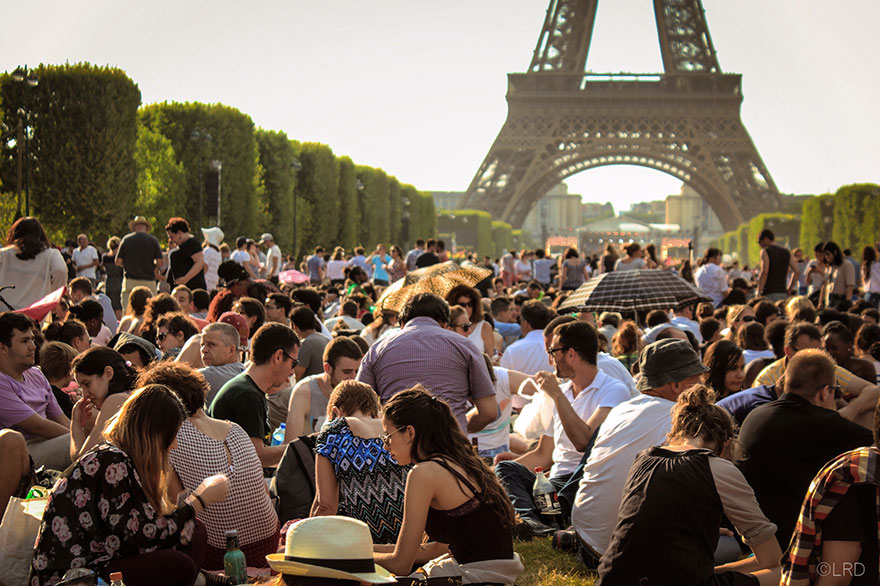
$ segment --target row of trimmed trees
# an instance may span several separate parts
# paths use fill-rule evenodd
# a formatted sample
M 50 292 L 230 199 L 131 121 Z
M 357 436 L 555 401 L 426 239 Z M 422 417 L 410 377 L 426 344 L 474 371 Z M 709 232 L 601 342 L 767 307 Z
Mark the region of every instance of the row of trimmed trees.
M 128 220 L 139 214 L 150 219 L 158 236 L 169 216 L 187 217 L 197 235 L 199 228 L 220 224 L 231 244 L 238 235 L 254 236 L 270 231 L 284 251 L 308 251 L 315 245 L 371 248 L 380 242 L 408 245 L 417 237 L 431 237 L 437 232 L 433 198 L 380 169 L 356 164 L 348 157 L 335 155 L 328 145 L 293 141 L 282 131 L 257 129 L 249 115 L 222 104 L 165 103 L 142 106 L 138 87 L 122 70 L 85 64 L 41 66 L 34 71 L 39 84 L 33 87 L 14 81 L 9 73 L 0 76 L 0 134 L 14 134 L 19 118 L 27 114 L 30 174 L 24 173 L 24 183 L 30 185 L 30 213 L 38 217 L 56 241 L 85 231 L 98 243 L 111 234 L 125 234 Z M 17 145 L 15 139 L 0 143 L 0 221 L 5 227 L 24 206 L 14 195 L 18 181 Z M 205 176 L 213 160 L 222 163 L 220 217 L 215 216 L 205 191 Z
M 760 257 L 760 248 L 757 243 L 758 236 L 765 227 L 774 231 L 777 241 L 791 248 L 800 246 L 808 256 L 812 256 L 812 249 L 818 243 L 833 240 L 843 249 L 849 248 L 857 258 L 861 258 L 861 251 L 864 246 L 876 245 L 880 238 L 880 185 L 865 183 L 842 186 L 835 193 L 804 198 L 800 214 L 768 213 L 759 215 L 722 236 L 717 244 L 726 253 L 736 253 L 743 264 L 756 265 Z

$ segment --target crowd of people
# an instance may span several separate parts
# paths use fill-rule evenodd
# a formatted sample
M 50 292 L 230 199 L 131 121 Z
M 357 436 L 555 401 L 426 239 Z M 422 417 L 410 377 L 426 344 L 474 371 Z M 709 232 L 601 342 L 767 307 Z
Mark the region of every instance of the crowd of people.
M 227 531 L 234 530 L 249 567 L 279 571 L 278 584 L 375 583 L 455 576 L 465 583 L 513 584 L 524 568 L 513 540 L 551 536 L 554 547 L 572 552 L 604 584 L 825 584 L 824 568 L 854 568 L 851 584 L 879 583 L 877 462 L 880 433 L 880 263 L 877 248 L 865 248 L 862 264 L 832 241 L 814 247 L 814 260 L 778 245 L 769 229 L 760 234 L 761 262 L 757 271 L 741 270 L 712 247 L 695 263 L 674 264 L 636 243 L 588 255 L 571 248 L 555 259 L 542 250 L 509 251 L 496 261 L 469 254 L 459 264 L 487 269 L 481 282 L 411 295 L 398 311 L 378 303 L 384 291 L 412 271 L 451 261 L 442 240 L 417 240 L 412 250 L 380 245 L 373 251 L 317 248 L 299 262 L 284 256 L 268 232 L 257 241 L 239 235 L 231 251 L 220 228 L 203 228 L 201 243 L 182 217 L 167 221 L 165 251 L 145 218 L 136 216 L 124 238 L 111 238 L 102 254 L 84 233 L 62 250 L 53 248 L 36 218 L 20 218 L 9 230 L 0 257 L 0 283 L 7 311 L 0 314 L 0 508 L 46 477 L 54 481 L 34 551 L 29 585 L 53 586 L 72 568 L 90 568 L 103 577 L 121 570 L 128 585 L 223 583 Z M 702 290 L 707 301 L 628 313 L 561 310 L 562 303 L 593 275 L 631 270 L 673 271 Z M 65 285 L 66 292 L 38 324 L 22 311 Z M 304 545 L 332 528 L 354 540 L 340 547 Z M 540 473 L 555 490 L 555 508 L 532 496 Z M 292 507 L 290 495 L 309 500 L 304 510 Z

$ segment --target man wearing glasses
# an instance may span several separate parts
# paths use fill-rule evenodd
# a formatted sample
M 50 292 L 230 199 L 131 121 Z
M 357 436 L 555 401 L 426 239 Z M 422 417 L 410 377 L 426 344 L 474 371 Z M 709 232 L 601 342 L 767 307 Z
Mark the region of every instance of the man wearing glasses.
M 837 400 L 842 394 L 836 383 L 836 364 L 829 355 L 818 349 L 799 349 L 789 360 L 785 370 L 784 393 L 776 400 L 756 408 L 744 420 L 739 437 L 742 453 L 736 463 L 753 489 L 761 509 L 770 521 L 777 525 L 777 539 L 783 548 L 788 547 L 804 497 L 813 478 L 827 462 L 847 451 L 872 444 L 873 438 L 869 429 L 846 419 L 836 410 Z
M 209 408 L 209 416 L 219 419 L 227 419 L 241 426 L 253 442 L 258 456 L 264 469 L 276 467 L 287 445 L 269 446 L 272 430 L 269 422 L 267 396 L 277 393 L 288 381 L 298 363 L 300 341 L 292 329 L 286 325 L 275 323 L 266 323 L 258 329 L 252 340 L 250 362 L 246 370 L 228 381 L 217 394 Z
M 555 404 L 550 427 L 540 439 L 537 447 L 513 460 L 497 461 L 514 457 L 509 452 L 496 457 L 496 474 L 505 486 L 516 510 L 527 528 L 534 534 L 547 534 L 553 529 L 542 522 L 532 498 L 531 488 L 535 480 L 535 470 L 539 467 L 549 471 L 549 479 L 559 493 L 573 495 L 578 482 L 575 472 L 594 435 L 613 407 L 630 399 L 630 391 L 622 382 L 602 372 L 597 366 L 598 348 L 598 337 L 594 328 L 585 322 L 575 321 L 558 326 L 553 332 L 551 345 L 547 352 L 555 366 L 555 373 L 540 371 L 536 377 L 539 386 Z M 567 517 L 572 502 L 563 502 L 563 516 Z

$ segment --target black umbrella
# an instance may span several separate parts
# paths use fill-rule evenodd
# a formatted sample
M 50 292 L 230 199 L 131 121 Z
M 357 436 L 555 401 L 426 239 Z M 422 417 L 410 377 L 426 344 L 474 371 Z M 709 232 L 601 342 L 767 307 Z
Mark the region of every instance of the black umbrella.
M 628 312 L 676 308 L 702 301 L 712 301 L 709 297 L 699 289 L 671 271 L 654 269 L 641 270 L 616 271 L 593 277 L 578 288 L 560 305 L 559 310 L 571 309 L 581 311 L 609 311 Z

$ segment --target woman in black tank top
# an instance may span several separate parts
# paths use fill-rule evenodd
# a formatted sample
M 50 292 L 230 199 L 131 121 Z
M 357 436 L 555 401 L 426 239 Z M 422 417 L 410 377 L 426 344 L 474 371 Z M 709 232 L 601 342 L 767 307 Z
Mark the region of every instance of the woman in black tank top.
M 393 396 L 385 406 L 383 421 L 385 432 L 382 438 L 386 448 L 400 465 L 415 464 L 407 478 L 404 521 L 395 546 L 375 546 L 375 562 L 399 576 L 409 573 L 414 563 L 421 564 L 438 558 L 425 566 L 437 565 L 440 555 L 451 556 L 453 563 L 473 565 L 480 572 L 481 562 L 489 562 L 494 572 L 501 568 L 501 574 L 493 573 L 491 578 L 477 581 L 512 584 L 523 568 L 513 550 L 512 529 L 514 522 L 514 512 L 505 491 L 496 477 L 474 451 L 446 403 L 432 396 L 420 385 Z M 431 543 L 421 544 L 422 533 L 428 533 Z M 471 581 L 466 570 L 463 574 L 464 583 Z

